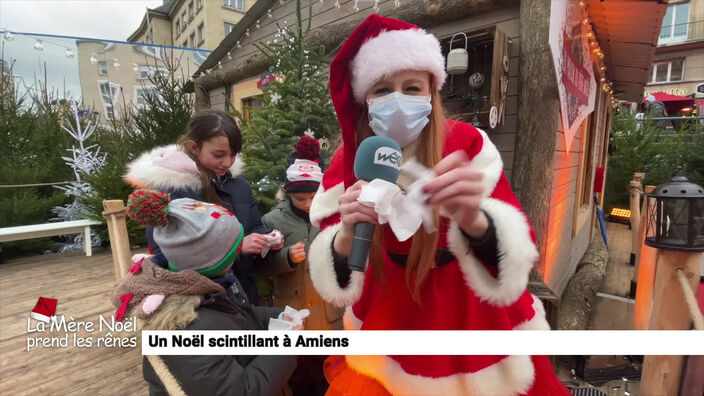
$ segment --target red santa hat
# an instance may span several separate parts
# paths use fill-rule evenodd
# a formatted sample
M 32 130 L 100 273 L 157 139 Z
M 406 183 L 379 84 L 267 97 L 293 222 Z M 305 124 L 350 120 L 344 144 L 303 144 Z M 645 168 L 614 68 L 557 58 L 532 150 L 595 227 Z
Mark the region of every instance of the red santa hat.
M 31 311 L 30 316 L 32 318 L 46 323 L 50 323 L 50 318 L 55 316 L 55 314 L 57 303 L 57 299 L 53 299 L 49 298 L 39 297 L 38 301 L 33 310 Z
M 286 172 L 284 190 L 289 193 L 308 192 L 313 192 L 317 191 L 323 175 L 321 169 L 324 165 L 323 160 L 319 153 L 320 149 L 319 141 L 310 135 L 303 135 L 297 142 L 295 151 L 288 156 L 288 166 Z
M 381 79 L 400 71 L 411 70 L 424 70 L 430 72 L 433 79 L 434 88 L 439 91 L 442 87 L 446 78 L 445 63 L 440 44 L 435 36 L 426 32 L 415 25 L 401 21 L 372 14 L 356 28 L 342 46 L 330 66 L 330 89 L 332 99 L 342 131 L 344 150 L 345 173 L 344 178 L 346 186 L 354 183 L 353 165 L 356 148 L 355 130 L 358 118 L 366 105 L 365 98 L 367 90 Z

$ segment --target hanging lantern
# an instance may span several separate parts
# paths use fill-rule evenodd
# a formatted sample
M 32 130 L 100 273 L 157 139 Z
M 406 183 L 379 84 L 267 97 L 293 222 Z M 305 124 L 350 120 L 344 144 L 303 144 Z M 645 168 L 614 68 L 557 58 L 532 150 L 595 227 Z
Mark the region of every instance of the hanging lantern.
M 34 49 L 38 51 L 43 51 L 44 47 L 43 47 L 41 39 L 40 41 L 38 38 L 33 46 Z
M 66 58 L 71 59 L 75 56 L 71 49 L 67 48 L 65 52 L 65 54 Z
M 468 68 L 468 63 L 467 38 L 466 33 L 460 32 L 453 35 L 453 36 L 450 42 L 450 51 L 447 57 L 447 72 L 450 74 L 462 74 L 466 72 Z M 459 35 L 464 36 L 465 42 L 464 48 L 458 48 L 452 49 L 454 38 Z
M 11 41 L 14 39 L 14 35 L 6 28 L 4 30 L 4 39 L 7 41 Z
M 682 172 L 678 170 L 669 183 L 659 185 L 648 197 L 654 199 L 654 204 L 648 198 L 645 244 L 658 249 L 698 252 L 704 252 L 704 188 L 698 185 L 689 182 Z
M 90 58 L 89 60 L 92 65 L 96 65 L 98 61 L 95 55 L 95 53 L 92 53 Z

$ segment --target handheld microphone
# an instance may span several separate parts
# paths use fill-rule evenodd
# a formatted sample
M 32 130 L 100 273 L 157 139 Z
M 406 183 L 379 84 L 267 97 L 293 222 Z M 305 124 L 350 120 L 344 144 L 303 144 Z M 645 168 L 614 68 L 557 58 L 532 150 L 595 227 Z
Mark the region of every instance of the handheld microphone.
M 380 136 L 374 136 L 363 140 L 357 150 L 354 163 L 354 173 L 357 178 L 367 181 L 371 181 L 375 179 L 382 179 L 391 183 L 395 183 L 399 175 L 402 163 L 401 147 L 391 138 Z M 353 239 L 350 254 L 347 261 L 350 270 L 361 272 L 365 271 L 368 254 L 374 229 L 374 224 L 366 222 L 359 222 L 355 226 Z

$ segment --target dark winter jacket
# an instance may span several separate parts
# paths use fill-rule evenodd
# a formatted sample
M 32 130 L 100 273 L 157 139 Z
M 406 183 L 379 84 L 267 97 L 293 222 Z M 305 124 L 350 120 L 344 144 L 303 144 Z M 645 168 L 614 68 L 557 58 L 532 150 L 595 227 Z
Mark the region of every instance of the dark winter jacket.
M 314 288 L 310 276 L 308 261 L 297 264 L 292 263 L 289 258 L 289 248 L 300 242 L 304 242 L 306 255 L 311 242 L 318 234 L 319 228 L 312 225 L 309 220 L 303 218 L 295 213 L 291 202 L 287 199 L 279 204 L 262 218 L 265 225 L 271 228 L 277 229 L 283 233 L 285 243 L 284 248 L 277 252 L 273 252 L 272 260 L 267 265 L 262 267 L 260 272 L 269 275 L 274 275 L 273 305 L 279 307 L 290 306 L 297 309 L 307 308 L 312 313 L 306 320 L 305 325 L 306 330 L 335 330 L 342 329 L 342 318 L 343 310 L 325 302 Z
M 296 356 L 226 356 L 209 355 L 205 356 L 159 356 L 172 374 L 176 378 L 187 395 L 245 395 L 249 396 L 260 395 L 264 396 L 282 394 L 286 383 L 296 366 Z M 183 329 L 188 330 L 265 330 L 268 326 L 268 319 L 279 315 L 282 309 L 267 307 L 256 307 L 248 303 L 246 295 L 235 284 L 229 288 L 218 293 L 203 296 L 199 306 L 195 309 L 196 319 Z M 149 384 L 150 395 L 169 395 L 146 356 L 143 361 L 143 377 Z
M 156 148 L 143 154 L 129 165 L 125 178 L 127 182 L 138 188 L 148 188 L 169 192 L 172 199 L 183 198 L 190 198 L 203 201 L 201 177 L 198 173 L 194 162 L 184 153 L 180 151 L 178 144 Z M 272 231 L 265 227 L 261 220 L 251 188 L 247 182 L 239 175 L 243 167 L 242 161 L 237 157 L 236 161 L 224 177 L 212 181 L 223 204 L 233 212 L 244 228 L 245 234 L 256 233 L 266 234 Z M 233 271 L 240 281 L 251 302 L 257 305 L 259 300 L 255 278 L 256 267 L 264 261 L 259 255 L 241 255 Z M 146 236 L 153 255 L 158 256 L 161 252 L 153 237 L 153 231 L 152 227 L 147 227 Z

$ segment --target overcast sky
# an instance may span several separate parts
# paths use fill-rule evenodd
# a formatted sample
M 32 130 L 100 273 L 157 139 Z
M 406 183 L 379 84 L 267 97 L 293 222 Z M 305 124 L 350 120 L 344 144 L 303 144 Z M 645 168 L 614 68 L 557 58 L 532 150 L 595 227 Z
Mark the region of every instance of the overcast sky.
M 0 0 L 0 27 L 14 31 L 77 36 L 118 40 L 125 40 L 139 25 L 147 7 L 154 8 L 162 4 L 161 0 L 48 0 L 39 1 L 33 0 Z

